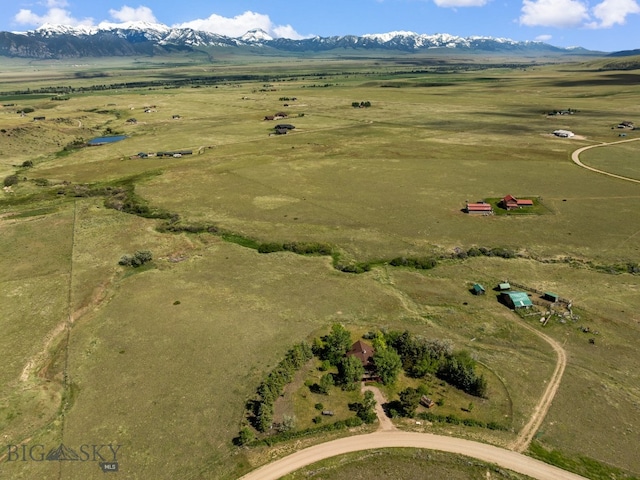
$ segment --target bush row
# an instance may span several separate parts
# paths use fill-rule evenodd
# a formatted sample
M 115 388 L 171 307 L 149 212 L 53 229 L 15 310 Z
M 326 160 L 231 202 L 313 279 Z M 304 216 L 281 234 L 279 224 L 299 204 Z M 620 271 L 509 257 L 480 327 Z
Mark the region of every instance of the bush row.
M 333 249 L 331 245 L 326 243 L 310 242 L 290 242 L 284 243 L 271 242 L 267 243 L 262 243 L 258 245 L 258 253 L 271 253 L 275 252 L 286 251 L 304 255 L 330 255 L 333 253 Z
M 254 446 L 272 446 L 277 443 L 310 435 L 323 432 L 328 432 L 361 426 L 363 422 L 359 417 L 355 416 L 349 418 L 320 426 L 301 430 L 282 432 L 266 438 L 252 441 L 247 445 Z
M 253 415 L 252 420 L 255 427 L 259 432 L 264 432 L 270 428 L 273 422 L 273 408 L 275 401 L 283 392 L 285 386 L 291 382 L 296 371 L 309 360 L 313 357 L 311 346 L 303 342 L 292 347 L 278 364 L 267 376 L 257 389 L 257 398 L 253 405 Z
M 492 430 L 509 431 L 508 427 L 496 422 L 485 422 L 471 418 L 461 419 L 453 414 L 445 415 L 441 415 L 430 412 L 422 412 L 417 414 L 418 418 L 435 423 L 445 423 L 457 425 L 475 426 Z

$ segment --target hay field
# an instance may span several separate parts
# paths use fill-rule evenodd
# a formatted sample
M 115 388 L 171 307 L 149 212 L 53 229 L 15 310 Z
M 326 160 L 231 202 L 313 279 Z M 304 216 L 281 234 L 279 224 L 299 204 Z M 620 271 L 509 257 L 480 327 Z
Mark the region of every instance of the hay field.
M 55 65 L 35 78 L 32 88 L 58 84 L 84 86 L 128 80 L 184 79 L 206 74 L 246 75 L 248 80 L 216 81 L 199 88 L 145 88 L 82 92 L 62 101 L 30 95 L 1 97 L 32 73 L 15 64 L 0 76 L 0 99 L 35 111 L 21 118 L 14 107 L 0 108 L 0 175 L 18 174 L 19 182 L 0 197 L 1 271 L 4 341 L 11 367 L 3 372 L 0 422 L 11 443 L 40 438 L 49 443 L 121 443 L 120 470 L 129 478 L 235 478 L 275 452 L 239 450 L 230 443 L 240 427 L 244 402 L 292 343 L 311 338 L 338 321 L 357 331 L 386 327 L 452 340 L 471 351 L 504 387 L 512 405 L 509 433 L 459 427 L 441 429 L 506 446 L 528 419 L 554 367 L 555 357 L 547 344 L 518 324 L 524 321 L 496 302 L 494 294 L 472 298 L 467 289 L 476 281 L 490 288 L 505 278 L 572 299 L 584 322 L 601 333 L 592 346 L 574 324 L 548 324 L 545 332 L 563 343 L 570 360 L 561 388 L 536 440 L 569 456 L 582 455 L 629 472 L 640 472 L 634 446 L 638 443 L 639 360 L 633 352 L 640 333 L 638 276 L 605 273 L 639 261 L 638 185 L 600 176 L 572 164 L 571 151 L 593 143 L 616 141 L 610 127 L 623 120 L 640 120 L 639 92 L 632 72 L 611 74 L 583 64 L 506 67 L 412 73 L 413 67 L 388 59 L 375 64 L 369 60 L 252 62 L 225 57 L 219 66 L 143 64 L 113 63 L 106 78 L 100 76 L 100 66 L 74 67 Z M 345 261 L 380 261 L 370 272 L 356 276 L 334 270 L 330 257 L 304 257 L 285 252 L 263 255 L 210 234 L 158 233 L 156 221 L 105 208 L 101 197 L 75 197 L 57 192 L 78 184 L 114 185 L 136 176 L 134 191 L 151 205 L 179 215 L 181 224 L 204 223 L 262 242 L 312 241 L 332 244 Z M 540 198 L 549 214 L 472 218 L 461 212 L 466 202 L 509 194 Z M 442 259 L 436 268 L 423 273 L 384 264 L 397 256 L 447 255 L 474 246 L 510 248 L 521 258 Z M 635 142 L 585 152 L 586 164 L 632 177 L 639 146 Z M 12 478 L 58 475 L 48 463 L 5 463 L 0 468 Z M 153 251 L 153 264 L 137 271 L 116 265 L 121 255 L 143 249 Z M 124 133 L 126 140 L 98 147 L 63 150 L 69 143 L 107 133 Z M 93 462 L 60 465 L 63 478 L 93 478 L 103 474 Z M 189 149 L 195 154 L 176 158 L 131 158 L 138 153 Z M 72 318 L 69 334 L 47 344 L 47 334 Z M 270 136 L 276 123 L 291 123 L 297 127 L 287 135 Z M 573 130 L 580 138 L 560 140 L 550 133 L 559 127 Z M 23 367 L 35 358 L 36 367 L 21 384 Z M 274 123 L 263 119 L 281 110 L 289 116 Z M 576 109 L 574 115 L 548 116 L 549 110 Z M 352 108 L 354 102 L 371 101 L 371 108 Z

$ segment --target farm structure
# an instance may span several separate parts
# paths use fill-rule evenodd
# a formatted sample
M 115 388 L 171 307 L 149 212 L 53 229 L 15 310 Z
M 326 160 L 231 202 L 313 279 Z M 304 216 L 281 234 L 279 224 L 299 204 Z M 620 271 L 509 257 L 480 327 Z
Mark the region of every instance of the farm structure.
M 420 404 L 427 408 L 432 408 L 435 404 L 435 402 L 430 398 L 425 395 L 423 395 L 420 400 Z
M 533 303 L 526 292 L 520 292 L 511 291 L 507 292 L 500 293 L 500 302 L 512 309 L 516 310 L 522 308 L 528 308 L 533 306 Z
M 479 215 L 477 214 L 484 215 L 489 215 L 493 214 L 493 210 L 491 204 L 482 201 L 475 203 L 466 203 L 466 211 L 468 214 Z
M 156 156 L 161 157 L 175 157 L 177 158 L 186 155 L 192 155 L 194 151 L 190 150 L 180 150 L 178 151 L 169 151 L 157 152 Z
M 500 202 L 500 206 L 508 210 L 513 210 L 518 209 L 524 207 L 531 207 L 534 205 L 532 200 L 528 199 L 518 199 L 511 195 L 506 195 Z
M 288 117 L 288 114 L 284 112 L 278 112 L 273 115 L 269 115 L 264 117 L 265 122 L 266 121 L 270 121 L 283 119 Z M 278 127 L 279 126 L 275 127 L 278 128 Z
M 560 130 L 555 130 L 553 133 L 555 136 L 563 138 L 571 138 L 575 136 L 576 135 L 572 132 L 567 130 L 558 129 Z
M 476 295 L 483 295 L 486 293 L 485 289 L 481 284 L 477 283 L 475 283 L 471 289 L 475 296 Z

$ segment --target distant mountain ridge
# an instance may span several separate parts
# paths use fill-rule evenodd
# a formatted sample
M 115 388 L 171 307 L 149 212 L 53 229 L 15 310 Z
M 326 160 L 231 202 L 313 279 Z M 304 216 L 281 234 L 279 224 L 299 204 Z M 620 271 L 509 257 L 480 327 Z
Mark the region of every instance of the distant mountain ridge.
M 374 49 L 416 52 L 432 49 L 447 49 L 489 53 L 548 53 L 559 54 L 594 53 L 580 48 L 562 48 L 535 41 L 520 42 L 504 38 L 484 37 L 480 36 L 462 37 L 446 34 L 429 35 L 403 31 L 376 34 L 317 37 L 296 40 L 281 38 L 274 39 L 261 29 L 251 30 L 240 37 L 232 37 L 186 28 L 174 28 L 160 24 L 144 22 L 129 22 L 120 24 L 104 23 L 97 27 L 76 27 L 46 24 L 35 30 L 22 33 L 0 32 L 0 56 L 49 59 L 60 58 L 142 55 L 153 55 L 177 51 L 190 51 L 211 47 L 256 47 L 288 52 L 315 52 L 339 49 Z

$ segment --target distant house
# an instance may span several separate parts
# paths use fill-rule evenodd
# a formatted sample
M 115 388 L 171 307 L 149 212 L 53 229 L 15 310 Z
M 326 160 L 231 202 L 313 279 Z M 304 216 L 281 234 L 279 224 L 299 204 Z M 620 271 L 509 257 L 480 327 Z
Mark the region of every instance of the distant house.
M 181 116 L 179 115 L 172 115 L 172 119 L 176 120 L 181 118 Z
M 32 118 L 34 119 L 32 120 L 37 121 L 44 121 L 45 119 L 45 117 L 43 116 L 37 116 Z
M 528 308 L 533 306 L 533 304 L 527 293 L 523 292 L 510 292 L 502 292 L 500 296 L 500 302 L 513 309 Z
M 520 200 L 511 195 L 507 195 L 502 199 L 500 203 L 502 207 L 508 210 L 512 210 L 524 207 L 533 207 L 533 201 L 528 199 L 524 199 Z
M 498 289 L 501 291 L 506 291 L 511 289 L 511 287 L 509 283 L 507 282 L 503 282 L 498 285 Z
M 617 125 L 617 128 L 622 129 L 634 129 L 634 125 L 633 122 L 628 121 L 624 121 Z
M 264 119 L 266 121 L 271 121 L 275 120 L 275 116 L 271 115 L 267 115 L 269 116 L 265 116 Z
M 545 292 L 543 296 L 544 299 L 551 302 L 556 303 L 557 303 L 559 299 L 559 295 L 549 292 Z
M 289 131 L 288 129 L 276 128 L 275 130 L 275 134 L 278 135 L 286 135 Z
M 375 352 L 372 346 L 360 340 L 359 340 L 353 344 L 351 348 L 346 354 L 348 356 L 352 356 L 358 358 L 366 369 L 373 367 L 373 356 Z
M 475 283 L 472 288 L 472 292 L 476 295 L 483 295 L 487 292 L 485 292 L 485 289 L 481 284 Z
M 474 214 L 489 215 L 493 213 L 492 209 L 491 204 L 483 202 L 476 203 L 466 203 L 466 212 L 469 214 Z
M 292 130 L 296 128 L 296 127 L 290 124 L 279 124 L 274 127 L 275 129 L 279 129 Z
M 284 112 L 279 112 L 274 115 L 277 118 L 287 118 L 288 116 L 288 114 Z

